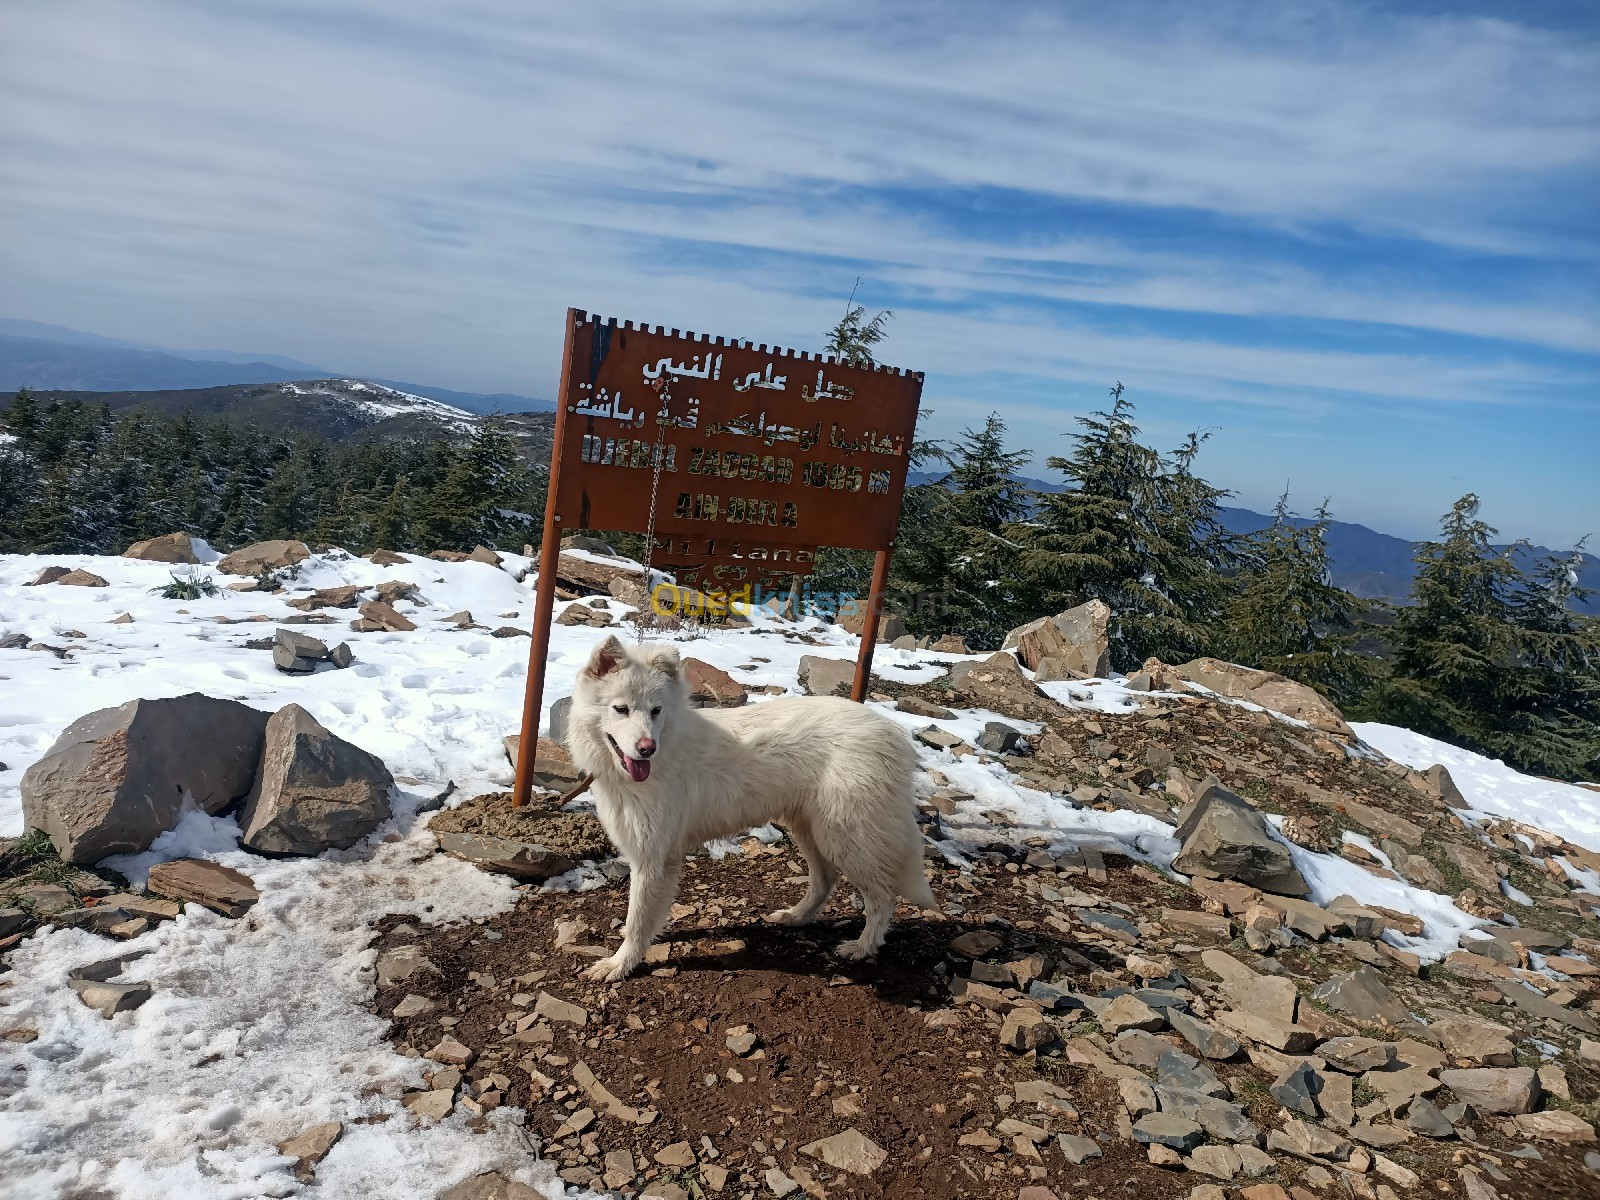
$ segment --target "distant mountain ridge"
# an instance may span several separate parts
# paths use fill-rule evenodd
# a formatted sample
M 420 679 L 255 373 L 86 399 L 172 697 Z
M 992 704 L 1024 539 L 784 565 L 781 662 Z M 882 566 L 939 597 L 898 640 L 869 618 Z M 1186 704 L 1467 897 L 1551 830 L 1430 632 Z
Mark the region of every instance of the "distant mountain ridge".
M 255 355 L 226 351 L 185 351 L 128 341 L 24 319 L 0 318 L 0 394 L 25 387 L 40 391 L 150 392 L 348 377 L 353 373 L 329 370 L 278 355 Z M 535 411 L 554 408 L 548 401 L 507 393 L 484 394 L 387 379 L 370 379 L 375 383 L 478 413 Z
M 1362 598 L 1401 602 L 1407 599 L 1415 573 L 1414 554 L 1416 543 L 1351 522 L 1330 521 L 1327 542 L 1334 584 Z M 1237 534 L 1251 534 L 1270 525 L 1273 517 L 1243 508 L 1223 507 L 1219 510 L 1224 527 Z M 1600 557 L 1585 552 L 1579 572 L 1579 584 L 1600 591 Z M 1027 477 L 1018 477 L 1018 482 L 1038 492 L 1057 493 L 1068 490 L 1064 485 Z M 1600 615 L 1600 594 L 1577 607 L 1579 611 Z M 942 476 L 931 472 L 912 472 L 912 483 L 935 482 Z M 1524 553 L 1529 558 L 1551 557 L 1557 552 L 1531 545 Z M 1309 519 L 1297 518 L 1299 524 L 1310 524 Z

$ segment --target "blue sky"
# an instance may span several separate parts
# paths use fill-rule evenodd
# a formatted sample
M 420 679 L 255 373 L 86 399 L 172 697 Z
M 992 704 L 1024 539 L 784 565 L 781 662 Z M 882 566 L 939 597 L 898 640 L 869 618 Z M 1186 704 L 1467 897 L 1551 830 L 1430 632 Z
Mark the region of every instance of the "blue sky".
M 1336 515 L 1406 536 L 1424 535 L 1459 493 L 1475 489 L 1502 532 L 1564 547 L 1600 525 L 1600 22 L 1591 5 L 1554 3 L 1031 4 L 806 2 L 540 5 L 405 0 L 8 0 L 0 79 L 0 312 L 134 340 L 282 354 L 345 371 L 483 391 L 553 394 L 564 307 L 816 349 L 858 274 L 864 303 L 896 310 L 884 359 L 926 371 L 933 434 L 947 436 L 998 408 L 1035 461 L 1068 448 L 1062 433 L 1121 379 L 1155 443 L 1174 446 L 1191 427 L 1215 430 L 1200 465 L 1248 506 L 1264 509 L 1287 484 L 1304 510 L 1330 495 Z

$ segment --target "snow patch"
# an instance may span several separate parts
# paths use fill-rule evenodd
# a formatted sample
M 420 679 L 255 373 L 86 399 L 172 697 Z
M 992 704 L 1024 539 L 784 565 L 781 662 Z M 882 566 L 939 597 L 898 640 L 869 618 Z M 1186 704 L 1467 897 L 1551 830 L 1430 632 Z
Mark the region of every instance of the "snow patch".
M 1499 817 L 1521 821 L 1560 836 L 1587 849 L 1600 852 L 1600 793 L 1583 787 L 1522 774 L 1504 763 L 1405 729 L 1378 723 L 1356 723 L 1351 726 L 1361 739 L 1391 759 L 1421 771 L 1437 763 L 1445 766 L 1468 804 L 1470 815 L 1479 821 Z

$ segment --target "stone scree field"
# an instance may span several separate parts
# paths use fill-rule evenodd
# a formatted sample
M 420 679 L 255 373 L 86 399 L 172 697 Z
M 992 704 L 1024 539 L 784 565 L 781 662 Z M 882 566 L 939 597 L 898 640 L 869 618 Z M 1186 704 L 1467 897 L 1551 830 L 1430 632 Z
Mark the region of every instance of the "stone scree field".
M 830 952 L 860 921 L 846 884 L 813 928 L 780 930 L 760 918 L 803 890 L 804 864 L 776 827 L 708 847 L 691 859 L 671 924 L 640 974 L 616 986 L 584 983 L 577 972 L 616 943 L 627 878 L 583 800 L 513 812 L 506 802 L 531 600 L 527 559 L 485 553 L 466 561 L 278 549 L 228 560 L 193 542 L 190 567 L 133 558 L 0 557 L 0 1149 L 5 1197 L 841 1197 L 1157 1198 L 1273 1200 L 1572 1197 L 1600 1195 L 1600 792 L 1536 779 L 1400 729 L 1355 726 L 1292 684 L 1204 660 L 1105 678 L 1094 606 L 1022 629 L 1003 655 L 901 642 L 879 647 L 872 702 L 915 736 L 934 913 L 904 910 L 877 962 L 846 965 Z M 72 864 L 24 826 L 22 778 L 85 713 L 191 693 L 248 706 L 265 732 L 254 792 L 236 804 L 190 796 L 108 859 L 88 836 Z M 759 613 L 748 624 L 675 630 L 700 704 L 737 704 L 838 685 L 857 643 L 847 629 Z M 544 730 L 592 646 L 635 612 L 638 567 L 591 547 L 565 554 Z M 173 571 L 215 572 L 217 594 L 162 597 Z M 541 742 L 542 781 L 559 790 L 574 778 L 557 743 Z M 333 782 L 308 769 L 310 760 L 342 763 Z

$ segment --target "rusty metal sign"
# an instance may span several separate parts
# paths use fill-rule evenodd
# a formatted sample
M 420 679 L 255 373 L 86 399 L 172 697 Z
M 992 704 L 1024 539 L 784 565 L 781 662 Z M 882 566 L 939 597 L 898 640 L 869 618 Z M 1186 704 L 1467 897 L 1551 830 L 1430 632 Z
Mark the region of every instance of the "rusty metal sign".
M 723 603 L 749 588 L 778 592 L 796 575 L 811 574 L 819 546 L 876 551 L 851 697 L 864 700 L 912 446 L 923 376 L 894 368 L 849 366 L 824 356 L 595 317 L 569 308 L 514 789 L 514 805 L 523 806 L 531 794 L 561 535 L 580 529 L 646 533 L 651 566 L 675 573 L 680 584 Z
M 750 559 L 751 548 L 815 551 L 821 545 L 876 551 L 889 548 L 895 535 L 921 393 L 922 375 L 890 368 L 848 366 L 820 355 L 594 317 L 573 310 L 559 412 L 554 514 L 563 529 L 646 531 L 654 477 L 660 468 L 655 527 L 658 538 L 697 542 L 705 561 Z M 789 565 L 773 573 L 796 573 Z

